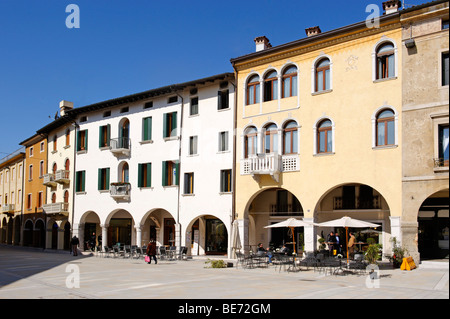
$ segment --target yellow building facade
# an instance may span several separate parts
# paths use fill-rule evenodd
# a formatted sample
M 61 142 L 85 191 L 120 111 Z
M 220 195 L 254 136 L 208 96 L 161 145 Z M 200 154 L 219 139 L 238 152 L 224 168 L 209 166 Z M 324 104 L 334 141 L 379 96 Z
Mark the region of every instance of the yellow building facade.
M 364 22 L 322 33 L 319 27 L 306 29 L 308 37 L 289 43 L 272 47 L 265 37 L 256 38 L 256 52 L 231 60 L 237 78 L 235 216 L 238 222 L 242 243 L 246 250 L 253 249 L 258 243 L 276 248 L 294 241 L 305 251 L 319 250 L 319 237 L 325 237 L 331 231 L 338 231 L 345 243 L 345 231 L 333 228 L 307 227 L 296 230 L 294 236 L 285 230 L 263 228 L 268 225 L 293 217 L 319 223 L 347 216 L 379 224 L 373 235 L 358 233 L 362 242 L 370 236 L 382 245 L 386 254 L 390 249 L 390 238 L 400 236 L 400 218 L 402 213 L 401 176 L 402 136 L 401 131 L 402 81 L 401 56 L 402 35 L 398 12 L 380 17 L 379 27 L 370 27 Z
M 23 200 L 22 202 L 24 174 L 24 162 L 25 156 L 23 148 L 12 153 L 0 160 L 0 243 L 5 244 L 19 245 L 21 238 L 20 234 L 22 221 L 21 216 Z
M 25 176 L 24 182 L 23 211 L 22 246 L 28 246 L 45 248 L 45 240 L 46 230 L 45 232 L 46 217 L 42 207 L 46 203 L 47 197 L 46 195 L 47 191 L 43 181 L 44 174 L 47 174 L 47 139 L 39 134 L 35 135 L 20 143 L 25 147 L 25 168 L 24 172 Z

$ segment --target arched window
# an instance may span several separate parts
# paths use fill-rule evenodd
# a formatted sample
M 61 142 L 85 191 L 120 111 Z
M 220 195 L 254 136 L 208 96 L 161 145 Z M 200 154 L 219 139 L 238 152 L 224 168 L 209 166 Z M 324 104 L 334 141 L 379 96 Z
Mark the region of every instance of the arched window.
M 55 162 L 52 167 L 52 174 L 56 174 L 57 170 L 57 165 Z
M 377 140 L 376 146 L 392 145 L 396 144 L 395 143 L 395 116 L 393 111 L 389 109 L 386 109 L 379 112 L 376 119 L 376 134 Z
M 395 50 L 394 46 L 391 42 L 387 42 L 378 47 L 376 54 L 376 79 L 383 79 L 388 78 L 395 77 Z
M 283 132 L 283 154 L 297 154 L 298 152 L 298 126 L 296 122 L 294 121 L 289 121 L 285 126 Z
M 327 58 L 323 58 L 317 62 L 315 69 L 315 92 L 319 92 L 332 89 L 331 88 L 331 81 L 330 60 Z
M 124 183 L 129 183 L 129 167 L 128 163 L 124 162 L 121 171 L 121 182 Z
M 247 84 L 247 91 L 246 89 L 247 99 L 246 104 L 249 105 L 257 103 L 261 102 L 260 101 L 260 86 L 259 77 L 260 76 L 256 75 L 250 78 Z
M 245 152 L 245 158 L 247 158 L 252 155 L 255 155 L 257 151 L 257 129 L 254 127 L 250 127 L 246 129 L 244 138 Z
M 56 203 L 56 194 L 54 191 L 52 194 L 51 201 L 52 199 L 52 203 Z
M 277 152 L 278 150 L 278 130 L 276 125 L 272 123 L 266 126 L 265 129 L 264 147 L 265 153 L 270 153 Z
M 69 201 L 69 192 L 66 190 L 64 193 L 64 203 L 68 203 Z
M 278 99 L 278 78 L 277 73 L 276 71 L 272 71 L 267 74 L 264 80 L 264 101 L 269 101 Z
M 333 150 L 332 122 L 328 119 L 325 119 L 318 124 L 317 131 L 317 153 L 331 153 Z
M 68 146 L 70 145 L 70 129 L 67 129 L 66 132 L 65 136 L 66 142 L 65 141 L 67 147 Z
M 282 80 L 282 97 L 284 98 L 288 97 L 297 96 L 297 67 L 293 66 L 289 66 L 283 73 Z

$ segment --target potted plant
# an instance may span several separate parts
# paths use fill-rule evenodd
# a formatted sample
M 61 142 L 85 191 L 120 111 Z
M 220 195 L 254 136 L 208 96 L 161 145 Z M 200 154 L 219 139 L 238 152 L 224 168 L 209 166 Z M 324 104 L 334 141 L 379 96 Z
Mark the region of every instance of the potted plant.
M 381 245 L 379 244 L 373 244 L 369 245 L 365 254 L 365 258 L 369 263 L 370 264 L 376 264 L 377 262 L 380 258 L 380 253 Z
M 318 239 L 319 245 L 320 243 L 319 247 L 319 251 L 321 251 L 325 250 L 326 246 L 325 242 L 325 238 L 322 237 Z
M 390 260 L 392 263 L 394 268 L 400 268 L 401 265 L 403 261 L 403 258 L 407 255 L 408 251 L 403 247 L 400 246 L 397 242 L 397 241 L 396 237 L 392 237 L 390 241 L 392 242 L 392 257 L 391 255 Z

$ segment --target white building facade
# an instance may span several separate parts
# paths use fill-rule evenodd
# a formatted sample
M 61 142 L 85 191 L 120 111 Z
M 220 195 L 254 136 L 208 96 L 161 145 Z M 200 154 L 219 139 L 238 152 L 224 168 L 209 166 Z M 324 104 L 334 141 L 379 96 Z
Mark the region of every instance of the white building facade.
M 233 160 L 232 140 L 234 91 L 232 74 L 227 73 L 198 80 L 164 87 L 75 109 L 69 113 L 77 122 L 74 198 L 73 234 L 78 236 L 85 249 L 90 247 L 85 243 L 95 239 L 95 245 L 111 247 L 116 244 L 144 246 L 152 239 L 156 240 L 158 246 L 170 246 L 194 248 L 194 241 L 197 254 L 207 253 L 206 225 L 216 225 L 214 235 L 209 231 L 208 236 L 217 242 L 222 242 L 217 238 L 230 231 L 232 199 L 231 188 L 221 189 L 221 171 L 231 171 Z M 223 132 L 228 132 L 225 146 L 219 151 L 219 135 Z M 225 245 L 221 246 L 220 251 L 226 253 L 228 246 L 228 236 Z

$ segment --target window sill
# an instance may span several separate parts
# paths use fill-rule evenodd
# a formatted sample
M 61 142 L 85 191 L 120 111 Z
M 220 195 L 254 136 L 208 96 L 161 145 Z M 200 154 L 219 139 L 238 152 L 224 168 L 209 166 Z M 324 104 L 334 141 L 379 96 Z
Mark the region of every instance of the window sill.
M 328 152 L 326 153 L 317 153 L 312 156 L 316 157 L 329 156 L 335 155 L 335 152 Z
M 436 173 L 449 172 L 449 168 L 448 166 L 445 166 L 441 167 L 435 167 L 434 169 L 434 173 Z
M 187 117 L 192 118 L 199 117 L 200 116 L 198 112 L 197 114 L 191 114 Z
M 174 188 L 178 188 L 178 185 L 167 185 L 162 187 L 165 189 L 168 188 L 166 189 Z
M 395 80 L 399 77 L 395 76 L 394 77 L 379 79 L 373 80 L 373 83 L 379 83 L 388 81 Z
M 225 108 L 219 109 L 216 111 L 221 112 L 227 111 L 231 109 L 232 108 L 229 107 Z
M 188 154 L 187 157 L 195 157 L 199 156 L 198 152 L 197 154 Z
M 99 193 L 103 194 L 104 193 L 110 193 L 110 190 L 99 190 Z
M 327 89 L 329 90 L 324 90 L 316 92 L 312 92 L 311 95 L 314 96 L 328 93 L 333 92 L 333 89 Z
M 234 193 L 230 191 L 231 192 L 219 192 L 219 195 L 231 195 Z
M 87 150 L 80 150 L 75 153 L 78 154 L 76 155 L 87 154 Z
M 227 150 L 223 151 L 218 151 L 217 154 L 226 154 L 232 152 L 230 150 Z
M 175 136 L 171 137 L 165 137 L 163 138 L 165 142 L 167 141 L 178 140 L 179 138 L 179 136 Z
M 146 140 L 138 142 L 141 144 L 139 145 L 152 144 L 153 144 L 153 140 Z
M 398 147 L 398 145 L 384 145 L 382 146 L 376 146 L 371 148 L 374 150 L 378 150 L 389 149 L 393 149 Z
M 180 194 L 184 197 L 193 197 L 196 195 L 193 193 L 190 193 L 186 194 Z
M 69 149 L 71 146 L 72 145 L 67 145 L 62 148 L 66 149 Z
M 151 186 L 141 186 L 138 188 L 142 191 L 143 190 L 152 190 L 155 188 Z
M 85 195 L 88 193 L 85 191 L 81 191 L 79 192 L 75 192 L 76 195 Z
M 111 147 L 109 146 L 101 146 L 103 147 L 99 147 L 100 151 L 111 150 Z

